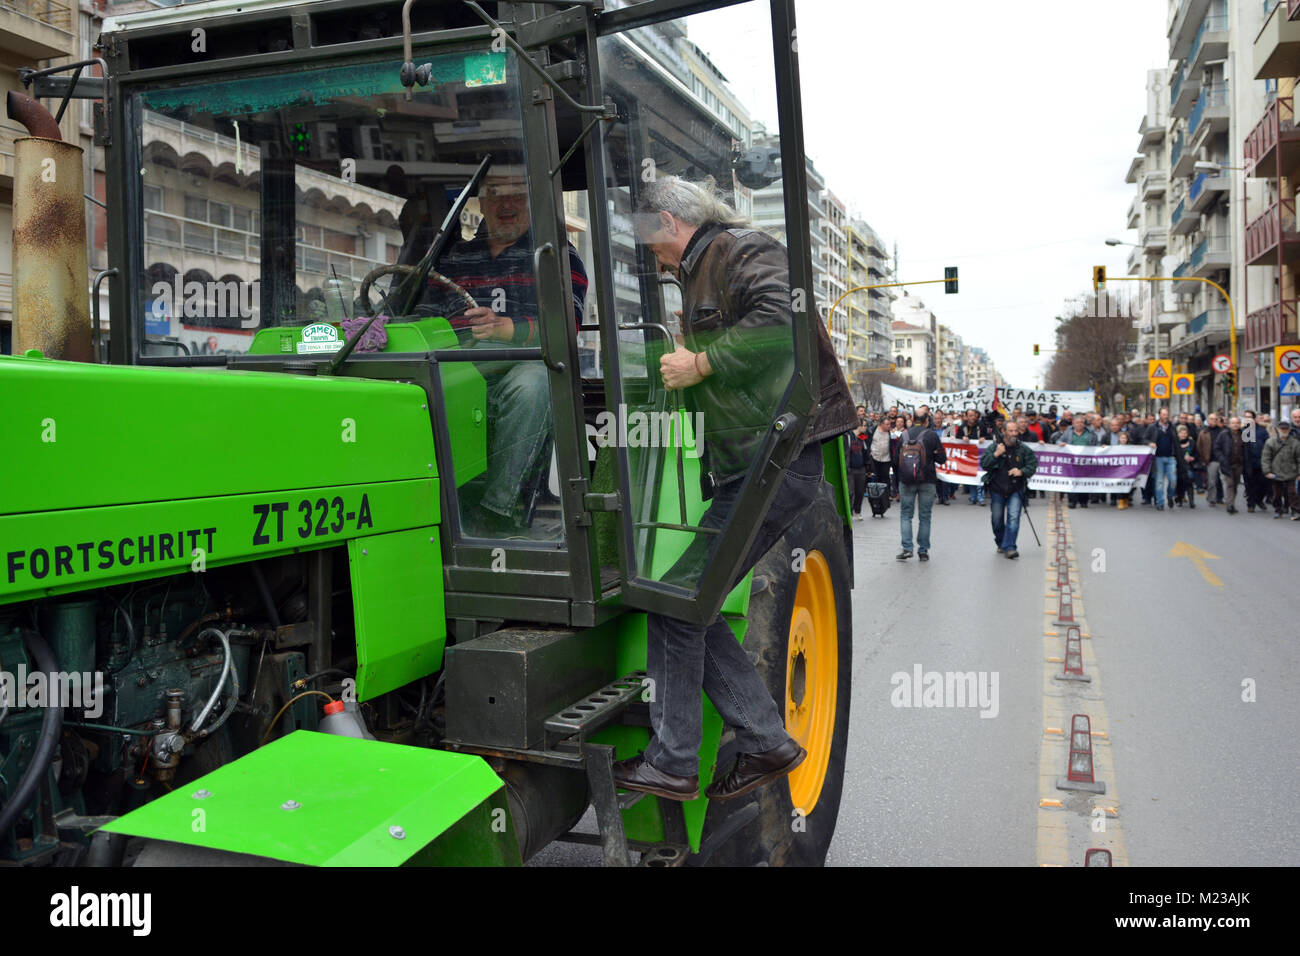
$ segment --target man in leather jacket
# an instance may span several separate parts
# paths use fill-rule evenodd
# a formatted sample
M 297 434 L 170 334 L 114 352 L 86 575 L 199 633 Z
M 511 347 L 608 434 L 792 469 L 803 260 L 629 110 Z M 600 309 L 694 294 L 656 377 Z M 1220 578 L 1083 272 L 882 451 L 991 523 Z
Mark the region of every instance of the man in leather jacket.
M 666 388 L 684 390 L 689 411 L 703 413 L 705 461 L 701 461 L 705 496 L 711 501 L 700 525 L 725 529 L 746 476 L 753 467 L 794 371 L 793 322 L 811 322 L 819 366 L 820 402 L 804 429 L 802 451 L 789 466 L 738 575 L 745 575 L 812 503 L 823 485 L 821 445 L 856 427 L 858 416 L 825 328 L 812 308 L 795 313 L 789 283 L 787 249 L 771 237 L 754 229 L 715 193 L 711 183 L 698 184 L 662 175 L 644 188 L 636 216 L 638 239 L 652 251 L 662 267 L 675 269 L 682 286 L 682 346 L 662 357 L 660 369 Z M 647 616 L 647 672 L 655 689 L 649 707 L 653 735 L 642 755 L 614 764 L 616 785 L 677 800 L 697 799 L 703 688 L 726 723 L 734 728 L 740 752 L 734 769 L 714 782 L 706 792 L 712 801 L 738 797 L 790 773 L 807 753 L 785 730 L 781 711 L 721 615 L 705 627 L 651 612 Z M 720 535 L 699 535 L 664 580 L 684 575 L 690 588 L 708 565 Z

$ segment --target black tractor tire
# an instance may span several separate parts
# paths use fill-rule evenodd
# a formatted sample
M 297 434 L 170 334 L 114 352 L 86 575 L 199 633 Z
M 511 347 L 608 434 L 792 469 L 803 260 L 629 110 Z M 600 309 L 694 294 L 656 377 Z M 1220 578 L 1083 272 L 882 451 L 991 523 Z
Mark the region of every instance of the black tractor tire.
M 801 573 L 794 570 L 796 549 L 803 549 L 805 566 L 822 556 L 833 590 L 837 654 L 834 701 L 809 701 L 808 706 L 834 712 L 830 747 L 822 749 L 825 777 L 810 813 L 794 805 L 789 777 L 729 801 L 712 801 L 708 806 L 701 843 L 701 855 L 708 853 L 705 866 L 824 866 L 838 817 L 848 740 L 852 674 L 851 567 L 844 521 L 836 509 L 833 488 L 825 483 L 815 501 L 754 568 L 746 634 L 743 645 L 783 713 L 792 676 L 797 682 L 791 689 L 800 698 L 813 690 L 800 682 L 805 675 L 789 673 L 792 619 Z M 732 733 L 723 735 L 716 771 L 719 776 L 729 771 L 737 751 Z M 799 771 L 817 758 L 811 751 Z

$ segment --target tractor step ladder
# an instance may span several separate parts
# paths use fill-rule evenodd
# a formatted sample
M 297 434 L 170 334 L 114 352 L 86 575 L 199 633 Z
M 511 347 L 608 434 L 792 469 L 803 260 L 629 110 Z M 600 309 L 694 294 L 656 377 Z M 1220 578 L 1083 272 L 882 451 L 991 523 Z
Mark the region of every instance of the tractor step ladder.
M 612 745 L 592 743 L 590 737 L 604 727 L 614 723 L 648 724 L 648 714 L 638 713 L 645 671 L 635 671 L 563 709 L 544 722 L 547 750 L 580 752 L 587 776 L 591 800 L 596 812 L 599 835 L 567 833 L 561 840 L 601 846 L 605 866 L 632 866 L 631 849 L 623 824 L 622 811 L 651 795 L 637 792 L 618 794 L 612 771 L 615 749 Z M 682 804 L 678 801 L 658 797 L 665 830 L 665 843 L 635 846 L 642 853 L 641 866 L 680 866 L 690 853 Z

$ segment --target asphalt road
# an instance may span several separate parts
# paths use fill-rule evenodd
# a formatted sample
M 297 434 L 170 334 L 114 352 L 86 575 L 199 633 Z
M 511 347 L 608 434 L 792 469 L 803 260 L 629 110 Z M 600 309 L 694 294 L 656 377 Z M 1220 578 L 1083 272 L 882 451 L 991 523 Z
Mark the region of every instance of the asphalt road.
M 1063 686 L 1050 678 L 1060 665 L 1047 661 L 1059 644 L 1045 604 L 1051 522 L 1046 499 L 1031 501 L 1031 516 L 1045 547 L 1039 547 L 1022 521 L 1019 560 L 1008 560 L 995 553 L 987 508 L 968 505 L 961 495 L 934 511 L 930 562 L 899 561 L 898 505 L 883 518 L 856 521 L 853 695 L 845 791 L 828 865 L 1031 866 L 1050 861 L 1079 866 L 1087 845 L 1116 845 L 1116 860 L 1134 865 L 1295 865 L 1300 862 L 1300 814 L 1291 795 L 1300 763 L 1297 637 L 1300 633 L 1300 523 L 1219 509 L 1087 508 L 1064 512 L 1071 537 L 1092 684 Z M 1042 770 L 1065 773 L 1065 743 L 1048 729 L 1060 710 L 1092 712 L 1098 778 L 1108 782 L 1108 796 L 1065 795 Z M 922 671 L 984 675 L 987 698 L 937 707 L 905 706 L 917 667 Z M 532 865 L 599 865 L 595 848 L 553 844 Z M 1110 807 L 1109 834 L 1099 838 L 1093 817 L 1098 806 Z M 1179 543 L 1208 553 L 1203 574 Z M 1060 810 L 1039 805 L 1062 797 Z M 580 828 L 595 832 L 591 813 Z M 1062 856 L 1051 856 L 1053 832 Z

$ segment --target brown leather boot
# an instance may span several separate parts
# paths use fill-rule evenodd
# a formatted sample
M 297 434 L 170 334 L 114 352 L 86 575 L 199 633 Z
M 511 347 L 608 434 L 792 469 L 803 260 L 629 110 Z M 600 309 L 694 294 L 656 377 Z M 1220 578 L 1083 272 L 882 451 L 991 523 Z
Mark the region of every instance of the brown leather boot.
M 706 790 L 706 796 L 711 800 L 726 800 L 741 796 L 784 776 L 796 768 L 807 757 L 807 752 L 791 737 L 784 743 L 763 753 L 739 755 L 735 766 L 725 777 L 713 782 Z
M 643 755 L 615 762 L 612 768 L 616 788 L 648 793 L 678 801 L 689 801 L 697 799 L 699 795 L 698 776 L 683 777 L 659 771 L 645 760 Z

